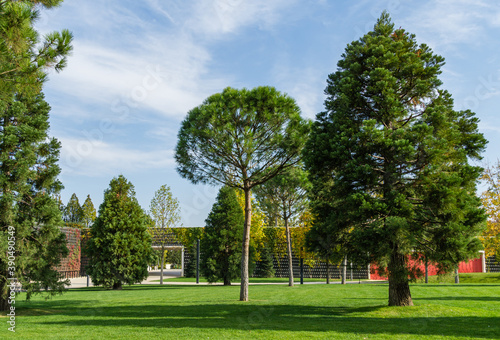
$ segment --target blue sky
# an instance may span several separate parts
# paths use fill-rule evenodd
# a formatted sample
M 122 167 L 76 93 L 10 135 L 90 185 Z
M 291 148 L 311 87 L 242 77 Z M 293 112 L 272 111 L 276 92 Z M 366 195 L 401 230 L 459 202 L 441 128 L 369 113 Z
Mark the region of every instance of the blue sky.
M 169 185 L 181 204 L 183 226 L 202 226 L 219 188 L 192 184 L 178 175 L 175 170 L 174 151 L 180 124 L 189 110 L 201 104 L 204 99 L 228 86 L 238 88 L 271 85 L 295 98 L 301 108 L 304 117 L 313 119 L 323 109 L 324 91 L 328 74 L 333 73 L 346 45 L 369 31 L 384 9 L 389 12 L 395 25 L 415 34 L 418 42 L 427 44 L 446 59 L 442 75 L 443 87 L 452 93 L 456 109 L 472 109 L 481 120 L 480 129 L 489 141 L 484 162 L 495 163 L 500 155 L 500 116 L 497 112 L 500 102 L 500 2 L 469 0 L 400 1 L 396 0 L 367 1 L 285 0 L 174 0 L 170 1 L 150 0 L 137 1 L 127 0 L 66 0 L 58 9 L 43 12 L 36 27 L 43 33 L 66 28 L 74 33 L 74 51 L 65 70 L 58 74 L 52 72 L 44 90 L 51 107 L 51 134 L 62 142 L 60 178 L 65 187 L 61 195 L 65 204 L 75 192 L 82 202 L 89 193 L 97 209 L 111 179 L 122 174 L 134 184 L 139 202 L 146 211 L 155 191 L 163 184 Z

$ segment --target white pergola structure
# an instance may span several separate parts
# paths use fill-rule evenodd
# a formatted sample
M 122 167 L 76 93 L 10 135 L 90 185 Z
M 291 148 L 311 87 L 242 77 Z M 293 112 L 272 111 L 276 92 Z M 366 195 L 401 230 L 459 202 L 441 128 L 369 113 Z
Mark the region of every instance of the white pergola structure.
M 163 248 L 166 250 L 172 250 L 181 249 L 181 276 L 184 277 L 184 246 L 174 245 L 169 245 L 171 246 L 165 245 Z M 161 245 L 153 245 L 152 248 L 156 250 L 157 249 L 162 249 L 162 247 Z

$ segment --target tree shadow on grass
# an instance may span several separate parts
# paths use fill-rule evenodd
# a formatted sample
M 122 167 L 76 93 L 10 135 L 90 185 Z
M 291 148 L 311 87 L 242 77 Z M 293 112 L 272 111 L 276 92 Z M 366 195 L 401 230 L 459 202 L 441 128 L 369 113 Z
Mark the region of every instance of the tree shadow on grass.
M 170 289 L 181 289 L 186 287 L 182 285 L 132 285 L 130 286 L 123 286 L 122 290 L 114 290 L 117 291 L 121 291 L 142 290 L 147 290 Z M 67 290 L 73 292 L 88 292 L 90 291 L 95 292 L 114 291 L 110 288 L 106 288 L 102 286 L 91 286 L 93 287 L 74 288 Z M 192 286 L 195 287 L 201 287 L 199 286 Z
M 435 288 L 436 287 L 441 287 L 439 288 L 445 287 L 462 288 L 473 287 L 477 288 L 478 287 L 500 287 L 500 284 L 492 283 L 474 283 L 470 284 L 462 283 L 458 284 L 448 283 L 431 283 L 427 284 L 421 283 L 417 283 L 415 284 L 411 284 L 411 287 L 415 286 L 420 288 L 425 287 Z
M 116 327 L 175 328 L 253 330 L 298 331 L 351 333 L 356 334 L 388 334 L 394 336 L 398 334 L 421 335 L 439 335 L 444 336 L 500 339 L 500 317 L 388 317 L 368 316 L 366 315 L 387 307 L 383 306 L 359 307 L 335 307 L 292 305 L 264 305 L 251 303 L 230 303 L 190 305 L 107 306 L 94 308 L 61 303 L 53 306 L 56 318 L 41 320 L 37 322 L 48 326 L 61 325 L 73 327 Z
M 500 301 L 500 296 L 486 296 L 482 297 L 476 296 L 441 296 L 439 297 L 428 297 L 422 298 L 416 297 L 418 298 L 413 298 L 414 301 L 445 301 L 449 300 L 464 301 L 468 301 L 468 300 L 472 301 L 493 302 Z

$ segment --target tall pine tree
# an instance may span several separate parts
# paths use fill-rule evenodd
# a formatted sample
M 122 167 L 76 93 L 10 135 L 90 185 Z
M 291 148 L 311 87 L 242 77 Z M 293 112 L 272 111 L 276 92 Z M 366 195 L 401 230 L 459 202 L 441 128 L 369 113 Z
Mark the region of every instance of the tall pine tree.
M 175 158 L 178 164 L 177 170 L 179 174 L 195 183 L 222 184 L 241 189 L 244 194 L 245 228 L 242 243 L 240 301 L 248 301 L 248 291 L 252 220 L 252 190 L 277 175 L 285 169 L 299 162 L 301 153 L 310 129 L 310 123 L 300 118 L 300 110 L 293 99 L 271 87 L 263 86 L 249 90 L 245 89 L 239 90 L 228 88 L 206 99 L 203 104 L 190 111 L 181 125 Z
M 206 220 L 205 233 L 202 244 L 203 261 L 202 262 L 202 271 L 209 282 L 223 281 L 225 285 L 230 285 L 232 280 L 237 279 L 240 273 L 241 251 L 239 244 L 243 234 L 244 222 L 244 214 L 238 202 L 236 194 L 232 188 L 224 185 L 220 190 L 210 213 Z
M 131 284 L 138 283 L 147 278 L 148 274 L 147 268 L 152 250 L 150 236 L 147 230 L 147 222 L 146 215 L 135 197 L 134 186 L 122 175 L 111 180 L 109 188 L 105 191 L 103 203 L 99 206 L 99 214 L 91 228 L 91 236 L 87 243 L 87 253 L 90 257 L 88 272 L 94 284 L 121 290 L 123 283 Z
M 480 246 L 478 236 L 486 219 L 480 200 L 474 195 L 476 182 L 481 173 L 481 168 L 469 165 L 469 159 L 478 159 L 486 144 L 484 137 L 478 131 L 478 120 L 471 111 L 454 111 L 451 95 L 442 88 L 438 78 L 445 59 L 434 54 L 426 44 L 418 45 L 414 36 L 403 29 L 395 29 L 387 13 L 383 13 L 372 31 L 348 45 L 338 64 L 337 71 L 328 77 L 326 111 L 318 114 L 304 156 L 317 194 L 315 208 L 316 223 L 322 224 L 335 238 L 344 251 L 361 261 L 377 261 L 382 268 L 387 268 L 389 280 L 389 305 L 412 305 L 408 278 L 418 273 L 409 265 L 408 257 L 424 253 L 429 262 L 437 262 L 444 271 L 454 267 L 460 262 L 476 255 Z
M 27 292 L 27 298 L 43 289 L 53 294 L 63 291 L 65 282 L 60 282 L 60 276 L 54 269 L 60 261 L 61 256 L 65 256 L 68 252 L 65 243 L 65 238 L 59 229 L 63 224 L 56 197 L 63 185 L 56 179 L 61 169 L 56 165 L 59 156 L 60 142 L 48 137 L 50 107 L 45 101 L 41 90 L 46 77 L 47 68 L 62 69 L 71 50 L 71 35 L 68 31 L 48 34 L 42 43 L 33 26 L 40 8 L 56 6 L 63 1 L 0 1 L 0 310 L 6 310 L 9 306 L 8 296 L 9 292 L 8 281 L 18 280 Z

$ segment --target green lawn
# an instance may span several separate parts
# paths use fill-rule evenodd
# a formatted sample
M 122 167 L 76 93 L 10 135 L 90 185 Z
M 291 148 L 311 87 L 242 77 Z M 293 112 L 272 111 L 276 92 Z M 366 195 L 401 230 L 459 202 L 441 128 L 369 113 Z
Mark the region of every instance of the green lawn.
M 6 323 L 2 321 L 1 337 L 33 339 L 170 339 L 302 339 L 314 338 L 337 339 L 500 339 L 500 284 L 414 284 L 411 288 L 415 306 L 402 308 L 387 307 L 388 284 L 309 285 L 291 287 L 280 285 L 250 286 L 250 302 L 238 302 L 239 286 L 219 286 L 139 285 L 125 288 L 121 291 L 112 291 L 95 288 L 73 289 L 63 295 L 45 301 L 40 296 L 28 303 L 17 297 L 17 304 L 16 334 L 9 334 Z
M 500 273 L 459 273 L 460 283 L 495 283 L 500 284 Z M 429 276 L 429 283 L 455 283 L 455 278 L 453 272 L 445 275 Z M 249 278 L 249 283 L 288 283 L 288 278 Z M 195 278 L 178 277 L 174 278 L 163 279 L 165 283 L 172 282 L 188 282 L 193 283 L 197 282 Z M 326 282 L 326 279 L 304 278 L 304 282 Z M 301 279 L 296 277 L 294 279 L 295 284 L 299 284 Z M 419 278 L 416 283 L 424 283 L 424 278 Z M 200 277 L 198 282 L 207 282 L 205 278 Z M 339 282 L 339 279 L 331 279 L 330 282 Z M 239 280 L 234 280 L 233 283 L 239 283 Z M 151 282 L 158 282 L 161 280 L 154 280 Z M 368 280 L 360 280 L 364 282 Z M 353 281 L 358 282 L 358 279 Z
M 459 273 L 459 280 L 461 284 L 470 283 L 495 283 L 500 284 L 500 273 Z M 454 274 L 450 273 L 443 275 L 429 276 L 429 283 L 455 283 L 455 278 Z M 424 278 L 422 278 L 417 281 L 419 283 L 425 283 Z
M 281 283 L 285 284 L 289 282 L 288 278 L 250 278 L 249 281 L 251 283 Z M 196 282 L 196 278 L 177 277 L 175 278 L 164 279 L 164 282 L 168 283 L 169 282 L 187 282 L 194 283 Z M 325 282 L 326 284 L 326 279 L 304 278 L 304 282 Z M 300 284 L 300 278 L 294 278 L 294 284 Z M 208 282 L 205 278 L 200 277 L 198 282 Z M 336 279 L 331 279 L 330 282 L 340 282 L 340 280 Z M 235 283 L 239 283 L 241 281 L 238 279 L 231 282 Z M 151 282 L 160 282 L 159 278 L 158 280 L 154 280 Z M 366 281 L 365 279 L 361 281 Z

